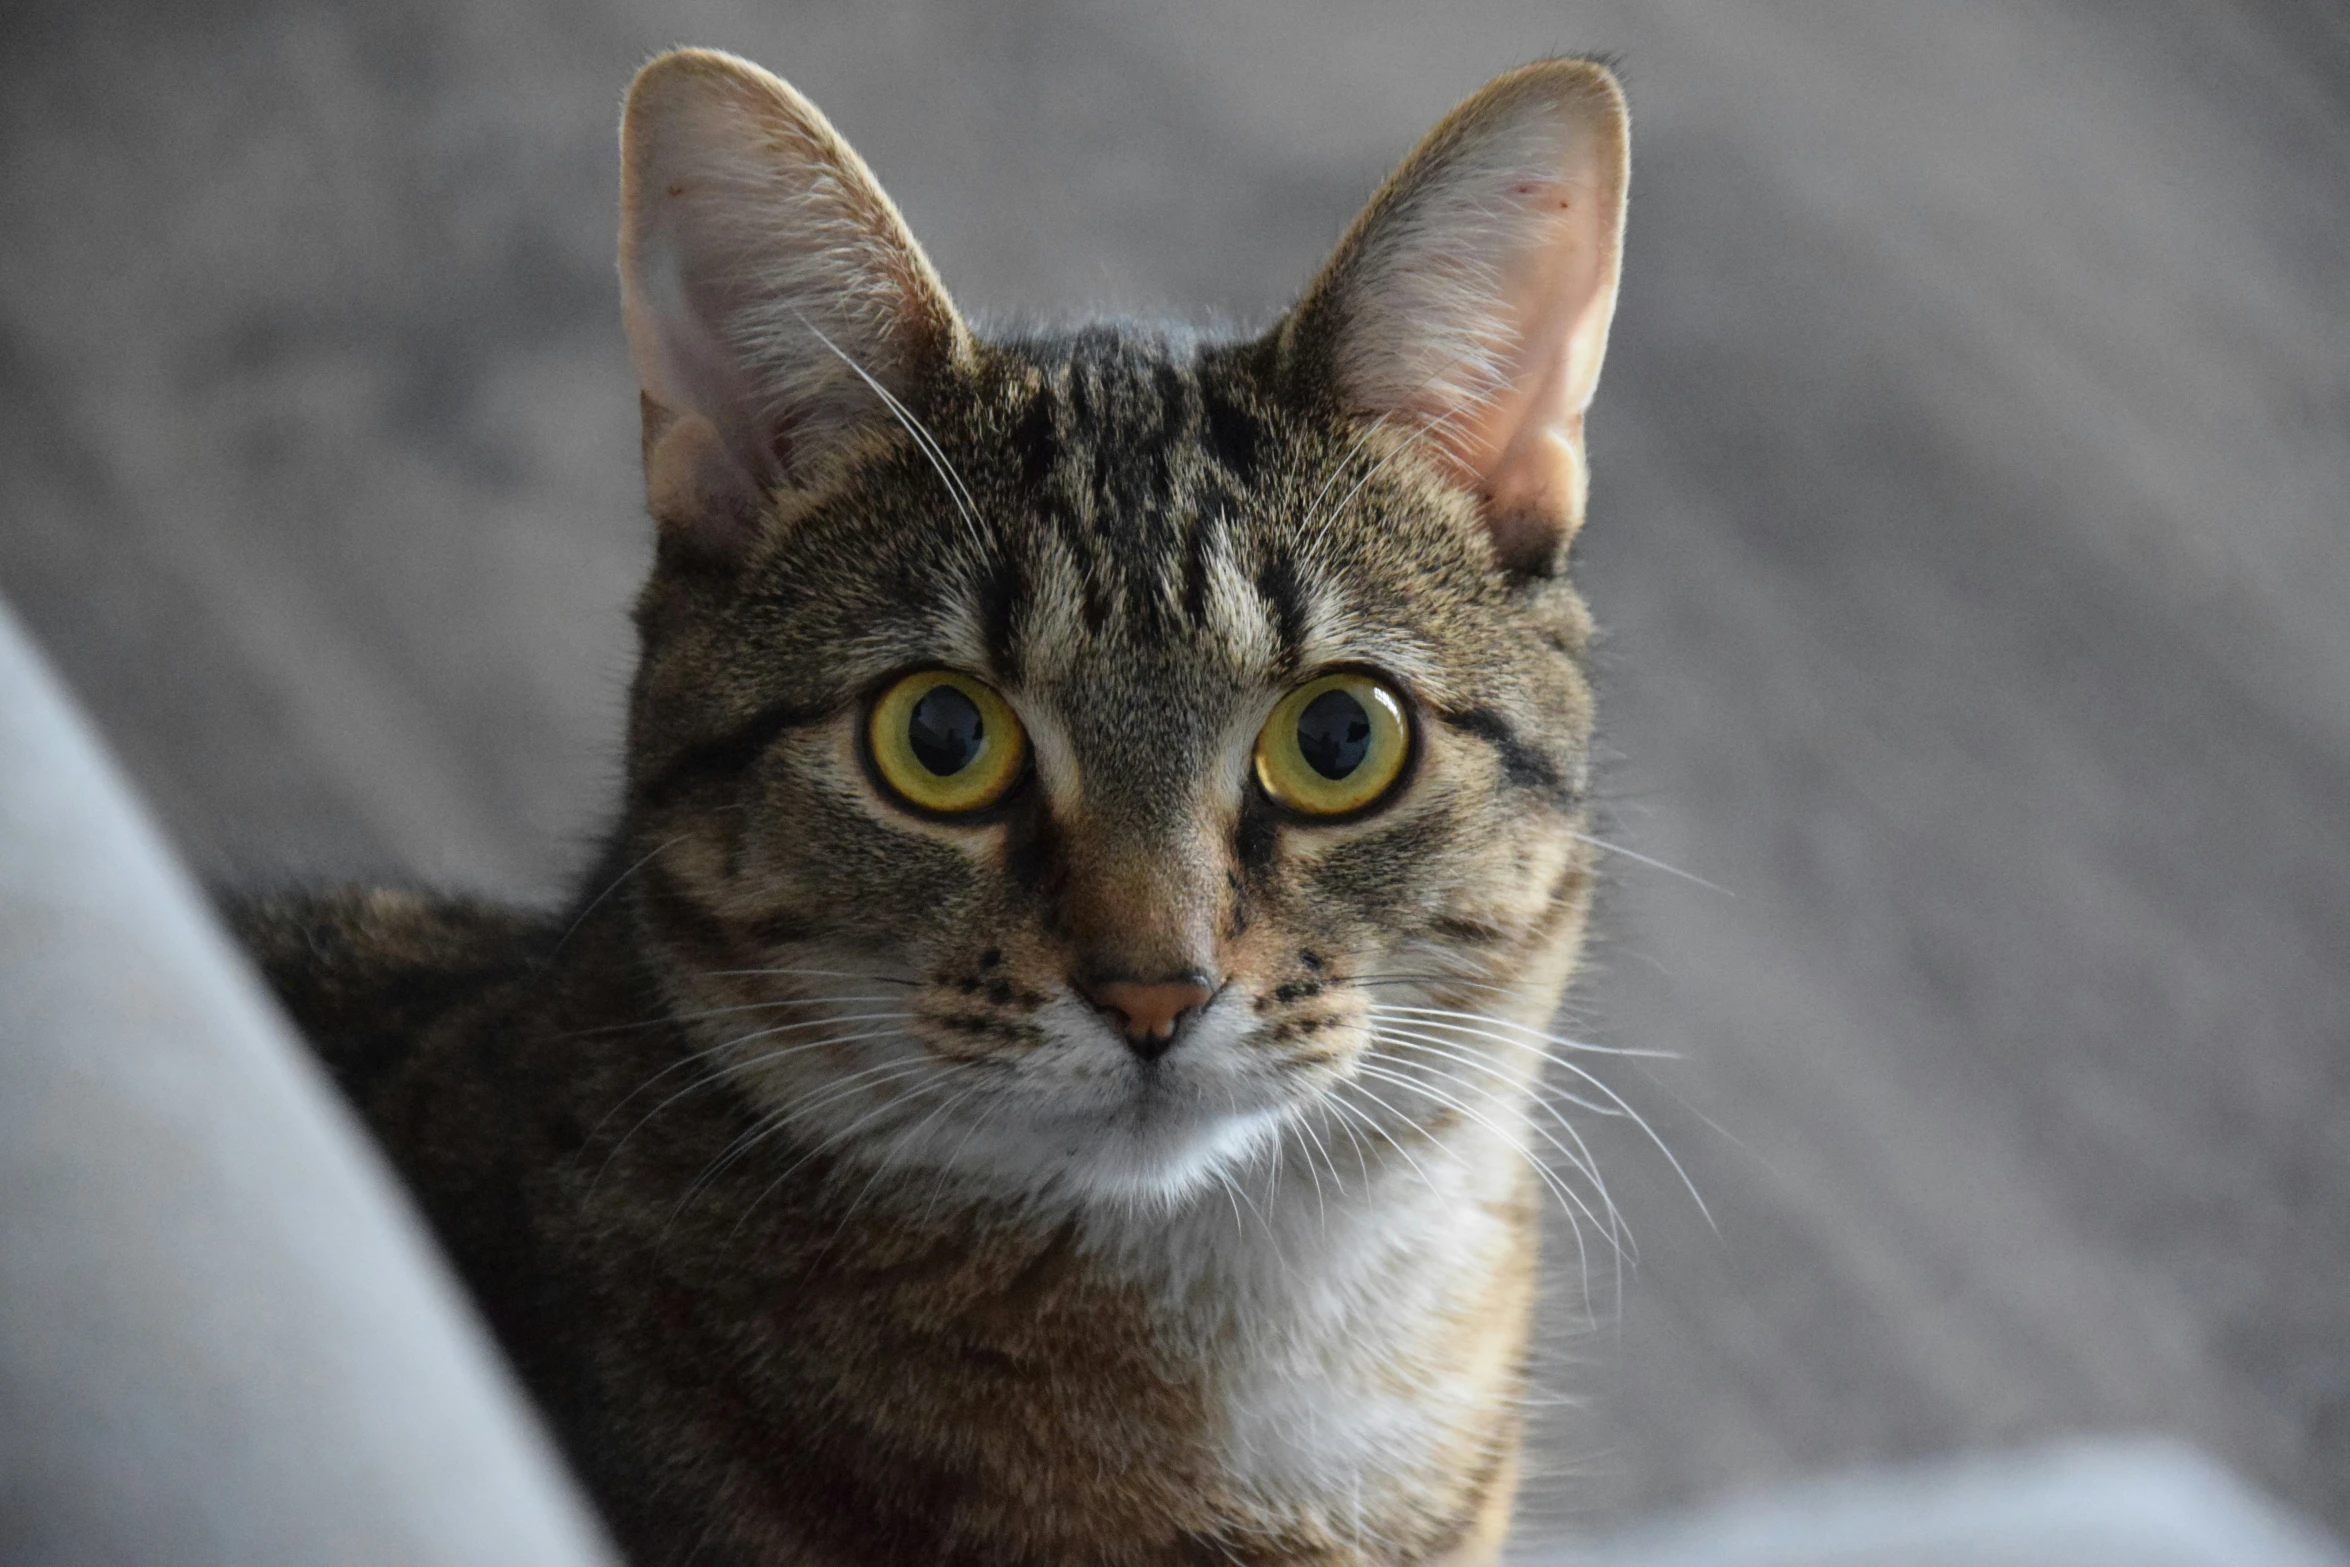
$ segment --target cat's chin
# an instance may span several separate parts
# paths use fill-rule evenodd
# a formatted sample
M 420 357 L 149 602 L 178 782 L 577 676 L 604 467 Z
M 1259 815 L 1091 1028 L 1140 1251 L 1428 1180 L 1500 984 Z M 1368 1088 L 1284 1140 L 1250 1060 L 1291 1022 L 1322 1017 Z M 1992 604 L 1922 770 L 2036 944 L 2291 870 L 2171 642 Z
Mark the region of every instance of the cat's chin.
M 1278 1141 L 1288 1115 L 1282 1107 L 1266 1106 L 1250 1111 L 1186 1109 L 1141 1110 L 1132 1124 L 1099 1136 L 1065 1165 L 1061 1179 L 1071 1195 L 1096 1205 L 1144 1213 L 1173 1210 L 1219 1188 L 1221 1179 L 1265 1156 Z
M 1137 1214 L 1165 1213 L 1220 1190 L 1222 1180 L 1270 1155 L 1291 1115 L 1291 1106 L 1276 1102 L 1244 1107 L 1144 1093 L 1113 1112 L 1001 1119 L 977 1137 L 958 1131 L 952 1143 L 951 1169 L 956 1176 L 1009 1197 Z

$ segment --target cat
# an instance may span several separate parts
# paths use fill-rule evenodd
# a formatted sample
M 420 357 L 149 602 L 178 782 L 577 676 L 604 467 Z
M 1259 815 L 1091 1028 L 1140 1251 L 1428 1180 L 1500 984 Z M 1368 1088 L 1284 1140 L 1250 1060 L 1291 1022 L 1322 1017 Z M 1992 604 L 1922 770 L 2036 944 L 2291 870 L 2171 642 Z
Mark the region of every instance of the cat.
M 278 994 L 399 1167 L 624 1547 L 640 1563 L 1408 1563 L 1493 1561 L 1513 1505 L 1543 1176 L 1529 1158 L 1549 1021 L 1574 970 L 1590 903 L 1588 615 L 1565 570 L 1587 494 L 1583 431 L 1617 294 L 1627 174 L 1625 100 L 1604 65 L 1554 58 L 1502 75 L 1445 118 L 1376 194 L 1297 305 L 1264 335 L 1228 341 L 1118 323 L 991 339 L 970 329 L 868 168 L 794 89 L 745 60 L 689 49 L 646 65 L 624 112 L 621 269 L 657 555 L 639 603 L 622 818 L 580 899 L 552 916 L 383 887 L 261 895 L 231 915 Z

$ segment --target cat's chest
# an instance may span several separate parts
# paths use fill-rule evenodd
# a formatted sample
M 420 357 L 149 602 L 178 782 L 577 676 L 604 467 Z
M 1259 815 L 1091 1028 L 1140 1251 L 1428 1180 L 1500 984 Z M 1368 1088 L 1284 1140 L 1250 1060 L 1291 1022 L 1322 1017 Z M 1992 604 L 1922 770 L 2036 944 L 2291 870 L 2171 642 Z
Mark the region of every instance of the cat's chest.
M 1266 1545 L 1257 1560 L 1306 1563 L 1446 1559 L 1443 1550 L 1368 1545 L 1465 1537 L 1508 1481 L 1498 1464 L 1514 1446 L 1518 1365 L 1531 1291 L 1533 1201 L 1515 1150 L 1467 1141 L 1418 1147 L 1417 1165 L 1313 1183 L 1296 1162 L 1284 1178 L 1168 1223 L 1081 1239 L 1076 1226 L 994 1257 L 941 1229 L 822 1285 L 821 1246 L 842 1233 L 829 1221 L 764 1266 L 708 1249 L 704 1273 L 651 1290 L 640 1266 L 611 1282 L 616 1342 L 659 1348 L 609 1365 L 605 1395 L 631 1400 L 650 1445 L 637 1458 L 695 1493 L 773 1496 L 736 1520 L 744 1542 L 801 1539 L 808 1527 L 806 1474 L 890 1472 L 890 1528 L 936 1542 L 935 1560 L 1002 1526 L 992 1497 L 1052 1497 L 1050 1510 L 1025 1519 L 1044 1556 L 1089 1561 L 1159 1539 L 1169 1561 L 1194 1559 L 1187 1541 L 1248 1537 Z M 843 1538 L 864 1537 L 882 1522 L 831 1498 Z M 740 1423 L 753 1436 L 709 1447 L 709 1432 Z M 916 1474 L 934 1477 L 933 1493 L 909 1489 Z
M 1209 1443 L 1234 1494 L 1276 1515 L 1324 1517 L 1343 1534 L 1358 1526 L 1393 1529 L 1396 1520 L 1348 1516 L 1363 1508 L 1435 1523 L 1471 1504 L 1493 1452 L 1517 1419 L 1520 1366 L 1533 1290 L 1535 1208 L 1529 1174 L 1516 1151 L 1481 1133 L 1424 1148 L 1421 1161 L 1349 1190 L 1325 1175 L 1319 1189 L 1296 1170 L 1235 1215 L 1183 1238 L 1215 1258 L 1192 1275 L 1171 1270 L 1169 1283 L 1196 1293 L 1169 1301 L 1178 1330 L 1200 1334 Z

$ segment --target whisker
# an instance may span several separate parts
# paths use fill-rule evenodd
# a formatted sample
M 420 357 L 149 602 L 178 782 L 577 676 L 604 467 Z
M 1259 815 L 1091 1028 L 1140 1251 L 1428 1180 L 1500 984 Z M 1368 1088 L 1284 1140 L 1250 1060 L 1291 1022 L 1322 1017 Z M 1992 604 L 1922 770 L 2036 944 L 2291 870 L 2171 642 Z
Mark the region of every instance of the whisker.
M 1544 1050 L 1538 1053 L 1543 1061 L 1582 1078 L 1613 1101 L 1614 1108 L 1598 1104 L 1554 1085 L 1536 1083 L 1532 1096 L 1582 1152 L 1579 1161 L 1569 1154 L 1570 1162 L 1592 1182 L 1613 1212 L 1617 1208 L 1600 1172 L 1596 1158 L 1574 1124 L 1547 1096 L 1554 1094 L 1581 1109 L 1610 1118 L 1628 1118 L 1641 1127 L 1666 1156 L 1687 1187 L 1690 1181 L 1678 1162 L 1653 1131 L 1621 1097 L 1591 1073 Z M 1381 1037 L 1417 1041 L 1415 1048 L 1476 1064 L 1475 1058 L 1460 1051 L 1456 1043 L 1438 1034 L 1428 1034 L 1408 1027 L 1400 1031 L 1382 1031 Z M 1506 1048 L 1523 1048 L 1522 1044 L 1489 1032 L 1456 1023 L 1421 1025 L 1466 1034 Z M 1707 1212 L 1701 1199 L 1697 1200 L 1701 1213 Z M 1690 1187 L 1693 1200 L 1699 1195 Z
M 1608 1115 L 1618 1114 L 1629 1119 L 1666 1158 L 1709 1226 L 1719 1233 L 1719 1225 L 1681 1162 L 1649 1122 L 1615 1090 L 1587 1069 L 1563 1056 L 1546 1053 L 1545 1058 L 1556 1066 L 1582 1080 L 1606 1099 L 1613 1110 L 1591 1104 L 1570 1093 L 1564 1094 L 1570 1101 L 1599 1114 Z M 1503 1043 L 1498 1037 L 1486 1034 L 1494 1043 Z M 1455 1029 L 1475 1033 L 1456 1024 Z M 1498 1022 L 1502 1020 L 1480 1019 L 1481 1022 Z M 1547 1040 L 1556 1036 L 1539 1035 Z
M 661 1101 L 629 1128 L 612 1146 L 588 1187 L 591 1192 L 631 1139 L 662 1112 L 691 1094 L 799 1053 L 898 1035 L 898 1030 L 882 1029 L 800 1042 L 780 1049 L 761 1052 L 748 1060 L 722 1064 Z M 786 1031 L 777 1028 L 731 1040 L 682 1059 L 649 1079 L 600 1120 L 581 1145 L 588 1147 L 605 1124 L 635 1097 L 672 1072 L 752 1039 Z M 816 1022 L 870 1021 L 888 1018 L 891 1014 L 874 1014 L 862 1019 L 815 1020 L 802 1026 L 814 1026 Z M 900 1014 L 910 1019 L 915 1014 Z
M 1337 476 L 1341 475 L 1362 447 L 1401 409 L 1408 406 L 1430 387 L 1462 366 L 1464 359 L 1456 358 L 1426 375 L 1409 397 L 1379 415 L 1349 446 L 1307 512 L 1309 522 Z M 1447 427 L 1463 422 L 1478 407 L 1490 400 L 1490 394 L 1479 394 L 1468 400 L 1468 405 L 1431 417 L 1422 417 L 1416 433 L 1423 436 L 1445 431 Z M 1350 492 L 1321 519 L 1321 525 L 1312 535 L 1310 547 L 1319 544 L 1340 511 L 1380 469 L 1408 445 L 1400 441 L 1396 449 L 1380 460 Z M 1302 525 L 1298 531 L 1302 537 L 1306 531 Z
M 1350 1123 L 1345 1122 L 1333 1123 L 1345 1132 L 1356 1156 L 1358 1170 L 1368 1182 L 1370 1178 L 1371 1170 L 1368 1152 Z M 1335 1101 L 1326 1099 L 1321 1104 L 1331 1104 Z
M 1636 1257 L 1636 1251 L 1628 1250 L 1629 1233 L 1622 1224 L 1620 1212 L 1594 1170 L 1584 1165 L 1562 1145 L 1530 1121 L 1526 1129 L 1550 1143 L 1580 1173 L 1592 1180 L 1610 1214 L 1605 1221 L 1552 1169 L 1493 1120 L 1421 1079 L 1403 1074 L 1402 1069 L 1408 1062 L 1385 1065 L 1358 1061 L 1356 1069 L 1414 1089 L 1474 1119 L 1501 1138 L 1516 1152 L 1529 1161 L 1557 1196 L 1605 1231 L 1619 1256 Z M 1499 1098 L 1489 1093 L 1485 1097 L 1499 1104 Z
M 1606 1233 L 1617 1260 L 1613 1272 L 1620 1307 L 1623 1265 L 1627 1258 L 1625 1235 L 1610 1204 L 1610 1220 L 1604 1223 L 1570 1186 L 1531 1151 L 1511 1137 L 1505 1129 L 1475 1109 L 1411 1077 L 1363 1062 L 1356 1068 L 1385 1081 L 1424 1095 L 1478 1123 L 1498 1138 L 1529 1167 L 1540 1184 L 1561 1203 L 1577 1253 L 1580 1296 L 1587 1307 L 1590 1296 L 1590 1259 L 1578 1213 Z
M 997 1110 L 1001 1109 L 1000 1105 L 983 1106 L 981 1113 L 975 1118 L 951 1156 L 942 1163 L 929 1200 L 925 1207 L 923 1221 L 926 1226 L 935 1212 L 936 1206 L 969 1146 Z M 975 1091 L 985 1085 L 976 1083 L 967 1092 Z
M 1322 512 L 1322 501 L 1364 447 L 1409 400 L 1381 413 L 1359 433 L 1332 469 L 1306 511 L 1296 535 L 1307 540 L 1307 553 L 1319 547 L 1344 508 L 1365 485 L 1409 446 L 1402 442 L 1377 461 L 1337 504 Z M 1447 427 L 1463 421 L 1473 409 L 1465 407 L 1420 420 L 1419 435 L 1443 432 Z M 1456 360 L 1430 373 L 1413 393 L 1413 398 L 1461 365 Z
M 795 307 L 791 307 L 803 326 L 873 391 L 910 435 L 944 483 L 965 524 L 975 549 L 985 554 L 986 546 L 974 499 L 931 432 L 887 388 Z
M 671 1217 L 672 1222 L 697 1195 L 753 1151 L 761 1142 L 819 1111 L 873 1086 L 883 1086 L 901 1077 L 914 1075 L 931 1063 L 920 1057 L 882 1062 L 832 1081 L 810 1099 L 774 1110 L 761 1117 L 710 1160 L 681 1195 Z M 805 1161 L 805 1157 L 785 1170 L 785 1178 Z M 863 1124 L 863 1117 L 849 1129 Z
M 1239 1183 L 1219 1167 L 1212 1172 L 1237 1189 L 1257 1217 L 1266 1234 L 1273 1255 L 1284 1272 L 1292 1272 L 1287 1255 L 1263 1210 Z M 1277 1137 L 1272 1143 L 1272 1156 L 1267 1185 L 1268 1202 L 1277 1201 L 1279 1180 L 1282 1169 L 1282 1142 Z M 1224 1084 L 1229 1111 L 1237 1117 L 1239 1111 L 1237 1090 L 1229 1081 Z
M 683 840 L 688 834 L 680 832 L 655 847 L 622 871 L 579 911 L 550 950 L 550 954 L 559 953 L 590 916 L 628 880 L 661 854 Z
M 1210 1172 L 1223 1188 L 1230 1202 L 1236 1228 L 1236 1240 L 1245 1240 L 1245 1223 L 1241 1214 L 1239 1188 L 1229 1175 L 1220 1168 L 1210 1166 Z
M 1530 1101 L 1548 1113 L 1578 1150 L 1571 1153 L 1538 1127 L 1533 1129 L 1568 1159 L 1571 1166 L 1590 1180 L 1613 1214 L 1619 1212 L 1600 1171 L 1598 1161 L 1574 1123 L 1550 1099 L 1554 1094 L 1579 1108 L 1611 1118 L 1630 1113 L 1627 1105 L 1621 1111 L 1600 1105 L 1538 1079 L 1527 1085 Z M 1458 1023 L 1438 1023 L 1374 1028 L 1374 1038 L 1471 1066 L 1492 1075 L 1500 1075 L 1496 1067 L 1443 1034 L 1422 1032 L 1430 1027 L 1483 1039 L 1507 1049 L 1524 1049 L 1523 1043 Z M 1540 1049 L 1536 1053 L 1542 1061 L 1577 1073 L 1615 1098 L 1618 1105 L 1624 1103 L 1594 1077 Z
M 1317 1203 L 1318 1229 L 1327 1233 L 1327 1205 L 1319 1171 L 1314 1162 L 1314 1153 L 1320 1146 L 1320 1139 L 1307 1118 L 1300 1116 L 1293 1122 L 1297 1129 L 1309 1142 L 1301 1144 L 1300 1151 L 1313 1184 Z M 1342 1183 L 1339 1188 L 1341 1199 L 1346 1195 Z M 1332 1171 L 1334 1183 L 1338 1178 L 1334 1165 Z M 1321 1149 L 1324 1159 L 1328 1160 L 1327 1149 Z
M 875 1120 L 903 1107 L 902 1099 L 890 1099 L 831 1134 L 805 1152 L 756 1195 L 739 1216 L 728 1237 L 736 1235 L 764 1201 L 787 1182 L 794 1173 L 833 1146 L 851 1137 Z M 915 1091 L 923 1092 L 934 1090 L 941 1086 L 943 1079 L 934 1077 L 914 1084 Z M 898 1065 L 918 1068 L 927 1064 L 936 1064 L 951 1069 L 956 1062 L 929 1063 L 917 1061 Z M 885 1078 L 880 1086 L 896 1082 L 899 1078 Z
M 1570 831 L 1568 835 L 1576 840 L 1630 860 L 1652 869 L 1681 879 L 1725 897 L 1735 898 L 1738 894 L 1695 874 L 1624 846 L 1583 833 Z
M 1491 1077 L 1508 1078 L 1496 1066 L 1433 1036 L 1381 1029 L 1373 1036 L 1378 1041 L 1475 1068 Z M 1557 1150 L 1576 1170 L 1604 1188 L 1596 1162 L 1585 1147 L 1579 1156 L 1562 1147 Z M 1581 1139 L 1557 1109 L 1543 1094 L 1543 1085 L 1536 1081 L 1523 1084 L 1527 1097 L 1560 1120 L 1581 1146 Z M 1583 1104 L 1573 1096 L 1561 1093 L 1570 1103 Z M 1538 1135 L 1549 1136 L 1537 1129 Z
M 756 967 L 710 971 L 697 971 L 693 977 L 700 979 L 738 977 L 803 977 L 855 979 L 873 983 L 894 984 L 908 988 L 920 988 L 922 981 L 866 972 L 822 970 L 791 967 Z
M 1475 989 L 1507 996 L 1526 996 L 1530 988 L 1523 985 L 1505 985 L 1449 974 L 1394 973 L 1332 979 L 1325 982 L 1332 988 L 1366 989 L 1394 985 L 1424 985 Z
M 1309 537 L 1318 545 L 1327 526 L 1319 515 L 1322 503 L 1356 456 L 1374 435 L 1393 418 L 1395 410 L 1391 409 L 1380 414 L 1360 432 L 1335 464 L 1305 511 L 1305 519 L 1297 531 L 1299 537 Z
M 838 1242 L 858 1208 L 892 1166 L 887 1154 L 878 1160 L 871 1176 L 844 1210 L 840 1223 L 827 1243 L 827 1249 Z M 903 1136 L 908 1139 L 916 1137 L 941 1116 L 976 1093 L 982 1085 L 974 1082 L 944 1100 Z
M 1338 502 L 1332 506 L 1322 520 L 1321 525 L 1315 536 L 1314 543 L 1318 546 L 1322 537 L 1334 525 L 1345 508 L 1374 478 L 1408 449 L 1407 444 L 1400 442 L 1396 446 L 1374 463 Z
M 590 1142 L 602 1126 L 636 1097 L 673 1073 L 710 1057 L 754 1040 L 808 1028 L 871 1021 L 913 1021 L 921 1016 L 913 1012 L 884 1012 L 802 1020 L 746 1033 L 688 1053 L 657 1072 L 611 1108 L 589 1133 Z
M 563 1040 L 576 1040 L 674 1025 L 684 1025 L 742 1012 L 789 1006 L 807 1006 L 837 1004 L 873 1004 L 900 998 L 895 996 L 846 996 L 822 995 L 781 997 L 690 1012 L 670 1013 L 625 1023 L 611 1024 L 561 1033 L 551 1037 Z
M 1358 1161 L 1367 1181 L 1375 1180 L 1375 1168 L 1369 1151 L 1353 1130 L 1355 1123 L 1364 1126 L 1391 1146 L 1433 1194 L 1438 1189 L 1424 1168 L 1361 1106 L 1349 1103 L 1335 1090 L 1325 1101 L 1331 1108 L 1343 1114 L 1347 1119 L 1337 1124 L 1345 1128 L 1357 1152 Z
M 1584 1053 L 1632 1058 L 1674 1060 L 1679 1058 L 1677 1053 L 1624 1047 L 1598 1045 L 1553 1034 L 1504 1018 L 1449 1009 L 1399 1006 L 1373 1002 L 1368 1007 L 1374 1012 L 1430 1019 L 1454 1019 L 1505 1028 L 1551 1045 Z
M 1440 1198 L 1444 1195 L 1427 1172 L 1394 1135 L 1357 1107 L 1351 1107 L 1364 1116 L 1364 1123 L 1385 1138 L 1396 1151 L 1418 1173 L 1432 1195 Z M 1350 1077 L 1341 1087 L 1357 1090 L 1392 1117 L 1407 1126 L 1415 1125 L 1411 1117 L 1404 1115 L 1382 1097 L 1361 1084 L 1359 1078 Z M 1335 1092 L 1330 1102 L 1344 1103 Z
M 1542 1090 L 1587 1113 L 1610 1119 L 1624 1119 L 1623 1112 L 1606 1103 L 1582 1096 L 1555 1083 L 1543 1083 Z M 1525 1041 L 1460 1030 L 1504 1049 L 1523 1050 L 1530 1048 Z M 1535 1050 L 1537 1057 L 1546 1063 L 1588 1078 L 1589 1074 L 1543 1051 Z M 1397 1031 L 1408 1025 L 1374 1025 L 1381 1037 L 1406 1037 Z M 1413 1036 L 1431 1043 L 1458 1043 L 1434 1034 L 1420 1034 Z
M 1424 1017 L 1412 1019 L 1417 1027 L 1482 1039 L 1503 1048 L 1522 1049 L 1532 1042 L 1541 1058 L 1576 1076 L 1607 1097 L 1608 1103 L 1597 1103 L 1562 1089 L 1558 1090 L 1568 1101 L 1591 1113 L 1612 1118 L 1626 1117 L 1637 1119 L 1629 1105 L 1587 1069 L 1546 1047 L 1555 1045 L 1588 1053 L 1639 1058 L 1678 1059 L 1671 1053 L 1593 1046 L 1499 1019 L 1472 1014 L 1452 1014 L 1463 1022 Z M 1383 1008 L 1374 1003 L 1369 1010 L 1375 1013 L 1399 1014 L 1401 1009 Z M 1519 1037 L 1514 1038 L 1494 1032 L 1494 1028 L 1509 1028 Z
M 1323 1138 L 1309 1117 L 1300 1117 L 1297 1122 L 1298 1128 L 1310 1141 L 1331 1173 L 1333 1183 L 1342 1199 L 1348 1195 L 1334 1158 Z

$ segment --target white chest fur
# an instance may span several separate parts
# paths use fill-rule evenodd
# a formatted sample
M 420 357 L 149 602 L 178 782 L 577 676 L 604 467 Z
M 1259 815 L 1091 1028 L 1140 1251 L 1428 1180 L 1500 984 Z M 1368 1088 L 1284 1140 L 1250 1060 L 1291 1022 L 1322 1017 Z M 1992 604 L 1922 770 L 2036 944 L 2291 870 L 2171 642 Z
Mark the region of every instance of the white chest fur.
M 1153 1228 L 1158 1255 L 1138 1269 L 1160 1297 L 1169 1334 L 1207 1362 L 1215 1442 L 1232 1491 L 1277 1518 L 1311 1518 L 1351 1535 L 1375 1528 L 1360 1510 L 1412 1507 L 1419 1494 L 1442 1490 L 1442 1473 L 1492 1430 L 1496 1403 L 1515 1397 L 1518 1289 L 1527 1265 L 1527 1169 L 1504 1124 L 1465 1123 L 1355 1150 L 1340 1132 L 1335 1152 L 1298 1133 L 1279 1164 Z

